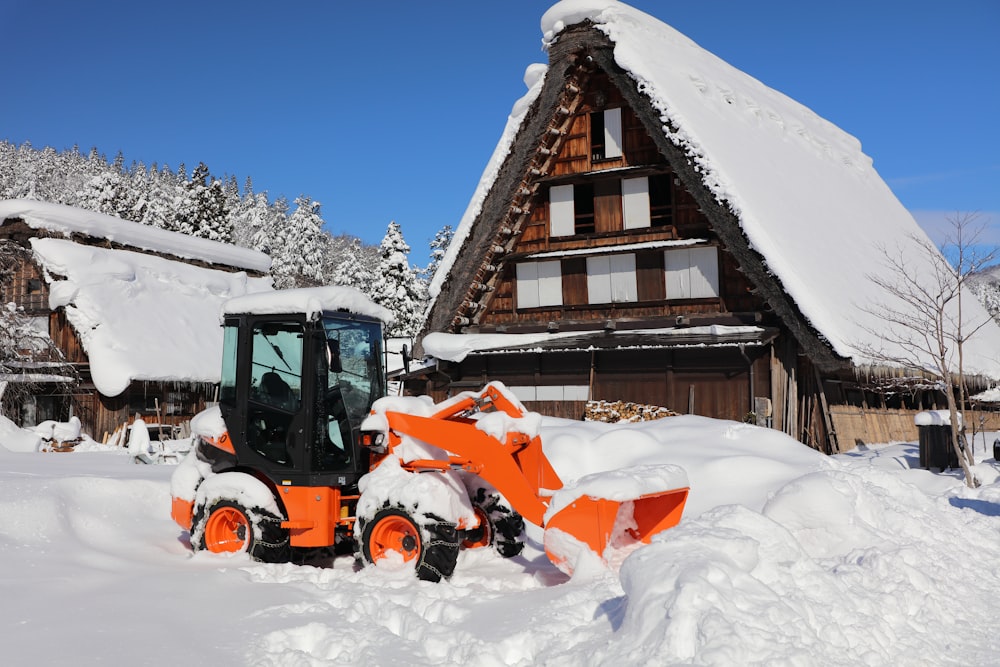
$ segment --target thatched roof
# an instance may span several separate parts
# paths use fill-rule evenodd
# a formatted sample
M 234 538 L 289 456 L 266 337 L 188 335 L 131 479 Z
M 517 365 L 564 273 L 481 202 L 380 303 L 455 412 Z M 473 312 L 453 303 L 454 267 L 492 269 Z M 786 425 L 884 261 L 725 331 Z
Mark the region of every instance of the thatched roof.
M 829 370 L 880 363 L 903 355 L 879 334 L 888 326 L 879 313 L 903 303 L 875 283 L 873 276 L 891 282 L 893 269 L 886 262 L 886 253 L 903 258 L 908 271 L 917 276 L 933 276 L 934 257 L 926 256 L 929 240 L 874 169 L 854 137 L 799 104 L 716 57 L 661 21 L 613 0 L 567 1 L 554 6 L 542 19 L 549 50 L 549 66 L 543 80 L 535 80 L 527 98 L 519 101 L 431 288 L 436 297 L 429 312 L 426 331 L 455 331 L 484 266 L 500 267 L 496 254 L 499 229 L 517 225 L 510 213 L 533 169 L 546 132 L 561 104 L 566 82 L 585 61 L 602 69 L 624 96 L 667 161 L 709 219 L 717 235 L 766 302 L 818 367 Z M 1000 378 L 1000 327 L 989 324 L 964 346 L 967 371 Z M 970 293 L 963 303 L 967 320 L 979 320 L 985 313 Z

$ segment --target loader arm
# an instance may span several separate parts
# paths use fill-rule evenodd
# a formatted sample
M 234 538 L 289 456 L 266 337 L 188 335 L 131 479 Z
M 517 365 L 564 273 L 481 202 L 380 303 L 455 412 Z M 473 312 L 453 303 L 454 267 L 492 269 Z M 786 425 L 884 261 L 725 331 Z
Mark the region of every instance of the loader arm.
M 543 452 L 540 438 L 517 432 L 507 432 L 504 443 L 476 428 L 475 421 L 456 418 L 424 417 L 411 414 L 387 411 L 385 414 L 390 431 L 416 439 L 450 452 L 452 465 L 474 471 L 503 494 L 514 509 L 530 522 L 538 526 L 543 526 L 543 518 L 548 506 L 547 499 L 553 491 L 562 487 L 562 482 Z
M 401 465 L 415 473 L 456 468 L 475 473 L 495 487 L 524 519 L 544 529 L 543 538 L 546 554 L 559 569 L 570 574 L 580 560 L 592 554 L 607 564 L 616 557 L 615 552 L 635 544 L 648 543 L 654 535 L 679 523 L 689 491 L 686 474 L 675 465 L 640 466 L 586 475 L 566 488 L 543 451 L 541 439 L 511 427 L 499 437 L 486 432 L 486 424 L 472 418 L 478 413 L 499 411 L 516 420 L 526 417 L 523 408 L 496 381 L 479 392 L 463 395 L 439 404 L 439 410 L 427 416 L 387 409 L 383 414 L 388 428 L 388 446 L 391 451 L 408 437 L 448 452 L 448 460 L 404 460 Z

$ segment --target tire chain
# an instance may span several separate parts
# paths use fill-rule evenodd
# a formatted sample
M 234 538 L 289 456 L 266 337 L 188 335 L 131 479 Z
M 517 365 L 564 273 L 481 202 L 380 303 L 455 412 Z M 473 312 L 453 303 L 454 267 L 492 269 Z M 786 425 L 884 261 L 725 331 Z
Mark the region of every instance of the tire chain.
M 283 548 L 289 545 L 290 541 L 290 533 L 287 531 L 282 531 L 280 524 L 284 521 L 279 518 L 255 512 L 248 510 L 257 515 L 257 521 L 261 524 L 267 523 L 271 524 L 275 524 L 277 529 L 276 534 L 284 535 L 282 540 L 275 542 L 271 542 L 260 539 L 256 542 L 269 548 Z M 260 532 L 261 537 L 264 535 L 263 528 Z
M 434 547 L 441 547 L 453 550 L 457 553 L 460 549 L 461 544 L 458 536 L 458 532 L 455 528 L 454 524 L 438 519 L 432 515 L 427 515 L 438 520 L 419 526 L 435 537 L 424 544 L 424 550 Z M 451 573 L 444 573 L 432 564 L 424 560 L 419 567 L 431 571 L 440 579 L 445 579 L 449 577 Z M 449 534 L 453 536 L 453 540 L 444 539 L 443 534 Z

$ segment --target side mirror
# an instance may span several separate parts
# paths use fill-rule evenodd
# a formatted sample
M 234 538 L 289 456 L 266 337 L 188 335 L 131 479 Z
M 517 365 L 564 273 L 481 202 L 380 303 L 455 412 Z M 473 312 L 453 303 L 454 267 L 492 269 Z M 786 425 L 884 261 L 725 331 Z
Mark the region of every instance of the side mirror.
M 340 353 L 340 345 L 339 340 L 329 339 L 327 341 L 327 345 L 329 368 L 331 372 L 338 373 L 343 371 L 342 363 Z

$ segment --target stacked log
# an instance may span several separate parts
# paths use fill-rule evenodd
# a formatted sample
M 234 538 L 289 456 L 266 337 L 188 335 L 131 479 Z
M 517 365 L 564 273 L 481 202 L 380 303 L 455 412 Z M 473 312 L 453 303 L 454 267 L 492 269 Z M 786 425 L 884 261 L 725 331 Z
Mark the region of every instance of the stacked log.
M 43 439 L 42 443 L 38 450 L 41 452 L 70 452 L 74 451 L 75 446 L 82 442 L 82 438 L 76 438 L 71 440 L 61 441 L 47 439 Z
M 679 414 L 664 407 L 623 401 L 592 401 L 586 403 L 584 421 L 596 421 L 608 423 L 629 423 L 655 420 L 670 416 L 675 416 Z

